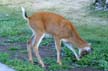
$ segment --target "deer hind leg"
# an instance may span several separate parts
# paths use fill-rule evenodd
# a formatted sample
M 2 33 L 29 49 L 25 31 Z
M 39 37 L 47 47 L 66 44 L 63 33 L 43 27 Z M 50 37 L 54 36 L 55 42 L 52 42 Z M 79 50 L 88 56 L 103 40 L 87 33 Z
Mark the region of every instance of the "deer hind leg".
M 44 33 L 37 33 L 35 40 L 35 43 L 33 49 L 34 47 L 34 51 L 37 58 L 42 67 L 46 67 L 45 66 L 39 54 L 38 48 L 40 43 L 45 35 Z
M 62 65 L 61 58 L 60 59 L 61 47 L 61 43 L 60 39 L 56 38 L 55 39 L 55 43 L 57 54 L 57 63 L 61 65 Z
M 33 65 L 32 53 L 32 49 L 33 43 L 35 39 L 35 36 L 34 35 L 28 40 L 27 44 L 27 48 L 29 60 Z

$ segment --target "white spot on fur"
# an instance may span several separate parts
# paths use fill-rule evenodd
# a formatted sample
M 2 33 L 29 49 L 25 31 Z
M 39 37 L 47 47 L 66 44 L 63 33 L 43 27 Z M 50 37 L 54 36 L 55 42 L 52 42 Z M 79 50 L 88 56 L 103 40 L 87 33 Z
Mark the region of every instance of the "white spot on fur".
M 82 49 L 89 51 L 92 49 L 89 47 L 85 47 Z
M 60 40 L 64 42 L 68 42 L 68 40 L 64 39 Z
M 87 50 L 85 51 L 90 51 L 92 49 L 89 47 L 85 47 L 83 48 L 79 48 L 79 55 L 80 55 L 82 51 Z

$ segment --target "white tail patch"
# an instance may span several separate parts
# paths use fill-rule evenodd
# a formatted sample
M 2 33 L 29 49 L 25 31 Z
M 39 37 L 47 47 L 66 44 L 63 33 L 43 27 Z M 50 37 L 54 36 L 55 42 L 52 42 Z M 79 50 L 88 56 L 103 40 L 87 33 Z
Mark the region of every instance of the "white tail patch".
M 23 18 L 26 20 L 27 20 L 29 19 L 25 16 L 26 12 L 24 8 L 25 7 L 21 7 L 22 13 Z

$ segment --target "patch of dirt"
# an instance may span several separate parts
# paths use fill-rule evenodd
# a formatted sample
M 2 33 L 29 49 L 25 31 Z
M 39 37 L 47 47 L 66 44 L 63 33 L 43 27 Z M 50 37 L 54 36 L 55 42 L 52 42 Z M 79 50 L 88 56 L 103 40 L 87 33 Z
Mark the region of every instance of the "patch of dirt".
M 0 46 L 0 52 L 5 52 L 10 54 L 11 58 L 12 58 L 16 59 L 14 58 L 20 59 L 27 59 L 28 58 L 27 54 L 27 50 L 26 46 L 27 48 L 26 44 L 28 43 L 22 43 L 18 42 L 12 43 L 7 40 L 9 39 L 3 38 L 0 37 L 1 42 L 0 43 L 1 43 Z M 47 57 L 54 57 L 57 55 L 55 53 L 56 51 L 54 47 L 51 47 L 50 46 L 51 45 L 52 46 L 54 46 L 54 44 L 51 44 L 49 45 L 49 46 L 41 46 L 39 48 L 40 56 L 41 54 L 42 58 Z M 35 57 L 34 53 L 33 56 Z M 17 50 L 16 48 L 17 46 Z M 11 48 L 12 48 L 12 49 L 11 50 Z M 14 48 L 15 48 L 15 49 L 14 50 Z
M 4 43 L 5 44 L 0 44 L 0 52 L 4 52 L 10 54 L 11 57 L 9 58 L 14 59 L 19 59 L 28 61 L 27 49 L 26 48 L 26 43 L 18 43 L 20 42 L 13 43 L 9 43 L 9 41 L 5 38 L 0 37 L 1 42 L 0 43 Z M 54 47 L 54 42 L 50 42 L 52 43 L 47 46 L 40 46 L 39 48 L 40 54 L 42 58 L 48 57 L 51 58 L 55 58 L 56 60 L 56 51 Z M 91 68 L 76 68 L 72 69 L 68 70 L 68 69 L 64 71 L 101 71 L 103 70 L 98 70 Z M 13 47 L 17 47 L 19 48 L 15 50 L 9 49 L 12 47 L 15 48 Z M 50 71 L 48 69 L 48 66 L 46 70 L 46 71 Z M 35 55 L 32 56 L 35 57 Z M 60 71 L 62 70 L 57 70 Z

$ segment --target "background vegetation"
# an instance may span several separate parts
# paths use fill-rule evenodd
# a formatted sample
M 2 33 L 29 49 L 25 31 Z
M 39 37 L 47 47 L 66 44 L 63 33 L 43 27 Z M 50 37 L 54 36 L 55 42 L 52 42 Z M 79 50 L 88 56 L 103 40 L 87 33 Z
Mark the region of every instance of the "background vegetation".
M 38 10 L 39 11 L 48 11 L 60 14 L 64 16 L 68 19 L 73 22 L 81 36 L 83 38 L 89 42 L 92 43 L 92 48 L 93 46 L 94 50 L 92 54 L 86 56 L 79 61 L 76 61 L 76 60 L 73 55 L 73 53 L 64 46 L 63 47 L 63 53 L 65 57 L 63 57 L 63 66 L 58 66 L 60 65 L 56 64 L 56 58 L 54 58 L 44 57 L 43 59 L 45 62 L 45 64 L 49 65 L 47 69 L 48 70 L 54 71 L 63 70 L 61 71 L 69 70 L 75 68 L 82 68 L 89 67 L 98 69 L 106 71 L 108 71 L 108 12 L 102 11 L 95 11 L 94 7 L 89 4 L 89 7 L 88 5 L 84 3 L 77 7 L 75 6 L 71 7 L 71 6 L 66 6 L 69 7 L 68 9 L 65 7 L 68 2 L 69 4 L 67 5 L 70 5 L 75 3 L 77 2 L 70 2 L 70 3 L 67 0 L 67 3 L 61 2 L 63 5 L 57 7 L 52 5 L 51 7 L 47 7 L 47 5 L 43 6 L 42 7 L 42 8 L 38 7 L 35 10 L 33 6 L 32 9 L 26 7 L 30 6 L 29 5 L 27 1 L 27 3 L 28 5 L 24 7 L 27 9 L 29 15 Z M 28 27 L 25 20 L 22 17 L 21 11 L 20 8 L 15 5 L 6 5 L 6 7 L 3 3 L 0 7 L 0 41 L 0 48 L 5 48 L 6 47 L 2 47 L 7 45 L 7 41 L 10 44 L 18 43 L 22 43 L 26 45 L 26 42 L 32 34 L 30 29 Z M 38 65 L 32 65 L 26 60 L 15 58 L 11 58 L 11 53 L 9 53 L 14 51 L 15 52 L 20 51 L 26 54 L 27 56 L 27 52 L 25 48 L 23 51 L 21 51 L 22 49 L 23 48 L 17 46 L 13 47 L 8 47 L 9 50 L 10 52 L 7 52 L 3 51 L 2 53 L 2 49 L 0 49 L 1 50 L 0 55 L 0 62 L 2 62 L 19 71 L 45 71 Z M 42 45 L 46 46 L 54 39 L 51 39 L 47 40 L 43 40 L 43 42 L 41 43 L 41 47 Z M 2 42 L 5 38 L 7 40 L 3 42 Z M 13 55 L 15 54 L 13 53 L 12 53 Z M 23 6 L 22 4 L 21 6 Z

